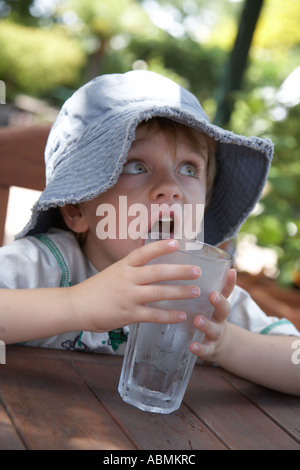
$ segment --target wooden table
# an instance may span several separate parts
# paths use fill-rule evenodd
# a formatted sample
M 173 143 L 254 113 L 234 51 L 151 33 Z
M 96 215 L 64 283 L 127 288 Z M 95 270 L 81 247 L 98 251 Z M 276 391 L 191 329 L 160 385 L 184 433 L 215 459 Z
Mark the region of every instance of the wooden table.
M 74 449 L 103 449 L 112 451 L 141 449 L 161 451 L 166 450 L 192 452 L 203 449 L 211 450 L 242 449 L 300 449 L 300 399 L 268 390 L 240 379 L 217 367 L 196 365 L 181 408 L 175 413 L 164 415 L 143 412 L 123 402 L 119 396 L 117 388 L 122 362 L 122 357 L 12 346 L 6 349 L 6 364 L 0 365 L 0 449 L 31 449 L 35 450 Z

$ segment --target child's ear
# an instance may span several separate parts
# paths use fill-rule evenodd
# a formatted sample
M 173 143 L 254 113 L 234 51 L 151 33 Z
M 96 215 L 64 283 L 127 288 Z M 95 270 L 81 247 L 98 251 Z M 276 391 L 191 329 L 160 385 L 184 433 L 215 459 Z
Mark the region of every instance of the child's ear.
M 82 233 L 87 231 L 89 227 L 86 218 L 79 205 L 68 204 L 60 208 L 60 211 L 66 224 L 73 232 L 78 233 Z

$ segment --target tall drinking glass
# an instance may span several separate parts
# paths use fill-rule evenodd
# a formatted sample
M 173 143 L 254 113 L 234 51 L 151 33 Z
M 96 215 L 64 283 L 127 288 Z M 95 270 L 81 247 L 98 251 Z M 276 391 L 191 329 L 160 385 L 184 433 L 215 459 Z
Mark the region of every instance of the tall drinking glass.
M 181 310 L 186 313 L 187 318 L 184 322 L 177 324 L 166 324 L 140 323 L 131 325 L 120 378 L 118 390 L 123 400 L 145 411 L 161 413 L 171 413 L 180 407 L 184 395 L 197 357 L 189 351 L 189 346 L 194 341 L 202 342 L 205 335 L 194 327 L 193 320 L 196 315 L 201 314 L 210 319 L 213 313 L 213 307 L 209 300 L 209 294 L 213 291 L 221 291 L 224 285 L 227 273 L 232 261 L 232 256 L 221 249 L 196 241 L 183 240 L 179 240 L 179 249 L 174 253 L 161 256 L 148 264 L 178 264 L 199 265 L 202 273 L 199 279 L 194 280 L 170 281 L 166 284 L 197 284 L 201 291 L 199 298 L 165 301 L 151 304 L 160 308 Z

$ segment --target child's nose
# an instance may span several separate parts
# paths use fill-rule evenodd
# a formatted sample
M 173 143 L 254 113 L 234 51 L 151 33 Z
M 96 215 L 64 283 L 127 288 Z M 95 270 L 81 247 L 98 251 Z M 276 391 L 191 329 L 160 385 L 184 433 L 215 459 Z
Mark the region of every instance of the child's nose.
M 183 194 L 176 180 L 173 176 L 169 175 L 161 174 L 159 180 L 156 180 L 152 187 L 150 191 L 150 198 L 155 201 L 164 202 L 170 202 L 177 201 L 181 199 Z

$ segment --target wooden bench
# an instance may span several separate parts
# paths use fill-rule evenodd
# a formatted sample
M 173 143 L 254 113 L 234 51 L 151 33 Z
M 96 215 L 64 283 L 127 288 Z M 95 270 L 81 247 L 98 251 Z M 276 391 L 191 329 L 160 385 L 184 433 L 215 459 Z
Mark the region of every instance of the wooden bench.
M 262 274 L 256 275 L 252 275 L 240 272 L 238 275 L 238 284 L 247 291 L 266 314 L 270 316 L 275 316 L 281 318 L 286 318 L 294 324 L 299 331 L 300 329 L 300 289 L 294 288 L 281 288 L 276 281 L 268 278 Z
M 44 149 L 50 129 L 50 124 L 43 124 L 24 127 L 6 127 L 0 128 L 0 247 L 3 243 L 9 191 L 10 186 L 22 187 L 42 191 L 45 185 Z

